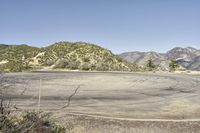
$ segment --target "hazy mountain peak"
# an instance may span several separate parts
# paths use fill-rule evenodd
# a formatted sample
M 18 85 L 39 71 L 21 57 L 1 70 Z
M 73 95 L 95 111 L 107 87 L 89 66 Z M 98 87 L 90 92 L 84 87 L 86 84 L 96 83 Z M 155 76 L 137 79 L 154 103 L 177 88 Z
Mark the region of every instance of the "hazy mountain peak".
M 172 49 L 167 52 L 167 53 L 170 52 L 176 51 L 179 52 L 177 51 L 182 52 L 182 51 L 185 52 L 190 52 L 199 51 L 195 48 L 191 47 L 184 47 L 186 48 L 180 47 L 176 47 Z
M 197 49 L 192 47 L 188 47 L 184 48 L 180 47 L 176 47 L 172 49 L 165 53 L 160 53 L 152 51 L 148 52 L 132 52 L 124 53 L 120 54 L 120 56 L 130 62 L 135 63 L 140 66 L 144 66 L 147 61 L 151 58 L 156 64 L 161 65 L 159 66 L 166 69 L 164 70 L 168 69 L 168 66 L 171 59 L 176 59 L 180 65 L 186 68 L 194 70 L 200 70 L 200 62 L 198 62 L 200 57 L 200 50 Z

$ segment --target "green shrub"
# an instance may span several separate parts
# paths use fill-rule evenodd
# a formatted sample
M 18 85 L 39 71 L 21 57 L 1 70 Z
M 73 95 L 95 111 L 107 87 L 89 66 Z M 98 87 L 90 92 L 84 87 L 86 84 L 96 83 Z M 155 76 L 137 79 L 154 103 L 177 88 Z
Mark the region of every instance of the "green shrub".
M 90 70 L 90 67 L 88 63 L 84 63 L 81 67 L 81 70 Z
M 83 57 L 83 62 L 89 62 L 90 60 L 90 59 L 85 57 L 84 59 Z
M 149 71 L 152 71 L 156 69 L 156 66 L 151 58 L 147 61 L 147 62 L 146 66 Z
M 174 71 L 178 68 L 180 67 L 176 60 L 174 59 L 172 59 L 169 64 L 170 71 Z

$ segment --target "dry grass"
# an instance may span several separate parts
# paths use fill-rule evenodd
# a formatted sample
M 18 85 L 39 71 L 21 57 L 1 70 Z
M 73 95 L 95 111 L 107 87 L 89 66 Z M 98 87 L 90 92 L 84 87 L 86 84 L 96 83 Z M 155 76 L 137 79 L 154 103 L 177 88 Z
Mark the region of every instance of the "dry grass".
M 66 131 L 70 133 L 191 133 L 189 132 L 197 133 L 200 129 L 200 121 L 185 121 L 155 120 L 144 120 L 130 120 L 124 119 L 108 118 L 102 117 L 90 116 L 77 114 L 63 114 L 58 116 L 59 113 L 56 113 L 54 117 L 60 122 L 64 124 L 62 125 L 68 125 L 68 127 L 66 126 Z

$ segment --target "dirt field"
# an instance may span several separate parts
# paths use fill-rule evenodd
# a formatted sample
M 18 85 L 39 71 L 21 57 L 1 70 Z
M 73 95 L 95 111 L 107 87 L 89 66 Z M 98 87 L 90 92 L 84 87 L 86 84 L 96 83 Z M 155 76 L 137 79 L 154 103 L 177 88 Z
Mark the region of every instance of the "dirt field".
M 116 125 L 112 127 L 120 126 L 119 132 L 143 132 L 152 130 L 152 132 L 168 132 L 170 128 L 170 132 L 186 132 L 191 131 L 195 132 L 200 131 L 199 123 L 200 113 L 200 76 L 196 75 L 173 74 L 131 73 L 118 73 L 112 72 L 108 73 L 98 72 L 39 72 L 35 73 L 17 73 L 7 74 L 6 76 L 9 80 L 14 81 L 13 86 L 10 90 L 10 95 L 15 103 L 17 103 L 18 107 L 25 109 L 37 109 L 38 99 L 38 90 L 41 88 L 41 110 L 56 112 L 55 114 L 64 120 L 69 113 L 73 114 L 73 118 L 80 123 L 79 116 L 83 121 L 83 118 L 89 121 L 93 118 L 100 118 L 95 121 L 106 123 L 109 125 L 109 122 L 114 123 L 112 119 L 115 119 Z M 79 85 L 80 87 L 72 98 L 69 107 L 64 109 L 58 110 L 67 104 L 67 99 L 73 93 Z M 109 127 L 105 127 L 104 123 L 103 128 L 109 131 Z M 133 128 L 135 124 L 139 126 L 137 128 Z M 170 121 L 172 120 L 184 120 L 182 121 Z M 106 132 L 103 130 L 98 130 L 100 132 Z M 81 126 L 85 127 L 82 121 Z M 183 130 L 183 128 L 187 128 L 189 130 Z M 115 131 L 110 129 L 110 132 Z M 40 85 L 40 78 L 41 80 L 41 87 Z M 178 129 L 174 128 L 172 127 L 177 127 Z

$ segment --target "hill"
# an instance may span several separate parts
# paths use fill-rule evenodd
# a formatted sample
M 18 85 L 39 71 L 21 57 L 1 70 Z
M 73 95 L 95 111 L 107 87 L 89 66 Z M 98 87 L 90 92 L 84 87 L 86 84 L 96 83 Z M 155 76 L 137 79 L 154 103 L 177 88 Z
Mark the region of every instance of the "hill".
M 40 51 L 40 49 L 35 47 L 33 47 L 26 45 L 1 45 L 0 48 L 0 64 L 2 69 L 10 71 L 21 71 L 25 69 L 30 69 L 29 62 L 31 62 L 32 58 L 37 55 Z
M 39 68 L 47 67 L 51 69 L 68 69 L 72 70 L 76 69 L 81 70 L 86 70 L 109 71 L 136 71 L 137 67 L 133 64 L 129 63 L 118 56 L 113 54 L 112 52 L 96 45 L 83 42 L 74 42 L 76 43 L 68 42 L 59 42 L 44 48 L 39 48 L 33 47 L 26 45 L 12 45 L 7 47 L 2 50 L 0 48 L 0 55 L 1 53 L 0 62 L 1 66 L 9 71 L 23 71 L 24 69 Z
M 2 50 L 10 46 L 5 44 L 0 44 L 0 50 Z
M 193 61 L 186 66 L 187 68 L 191 70 L 195 70 L 200 71 L 200 56 L 197 56 L 197 57 L 193 59 Z
M 141 52 L 135 51 L 137 52 L 129 52 L 120 54 L 120 58 L 121 57 L 126 60 L 132 63 L 137 64 L 137 65 L 142 67 L 146 67 L 147 63 L 149 59 L 152 59 L 153 63 L 155 63 L 155 65 L 159 66 L 159 69 L 164 70 L 168 70 L 168 65 L 166 65 L 170 62 L 166 59 L 168 58 L 163 54 L 151 51 L 152 52 Z
M 132 52 L 128 52 L 120 54 L 119 56 L 128 61 L 136 64 L 139 66 L 145 66 L 148 60 L 151 59 L 155 64 L 159 66 L 159 69 L 164 70 L 169 70 L 169 64 L 170 60 L 175 59 L 181 67 L 181 68 L 185 68 L 191 70 L 200 70 L 200 62 L 198 61 L 200 57 L 200 50 L 190 47 L 185 48 L 177 47 L 175 48 L 174 48 L 165 53 L 161 53 L 150 51 L 152 52 L 140 52 L 136 51 Z

